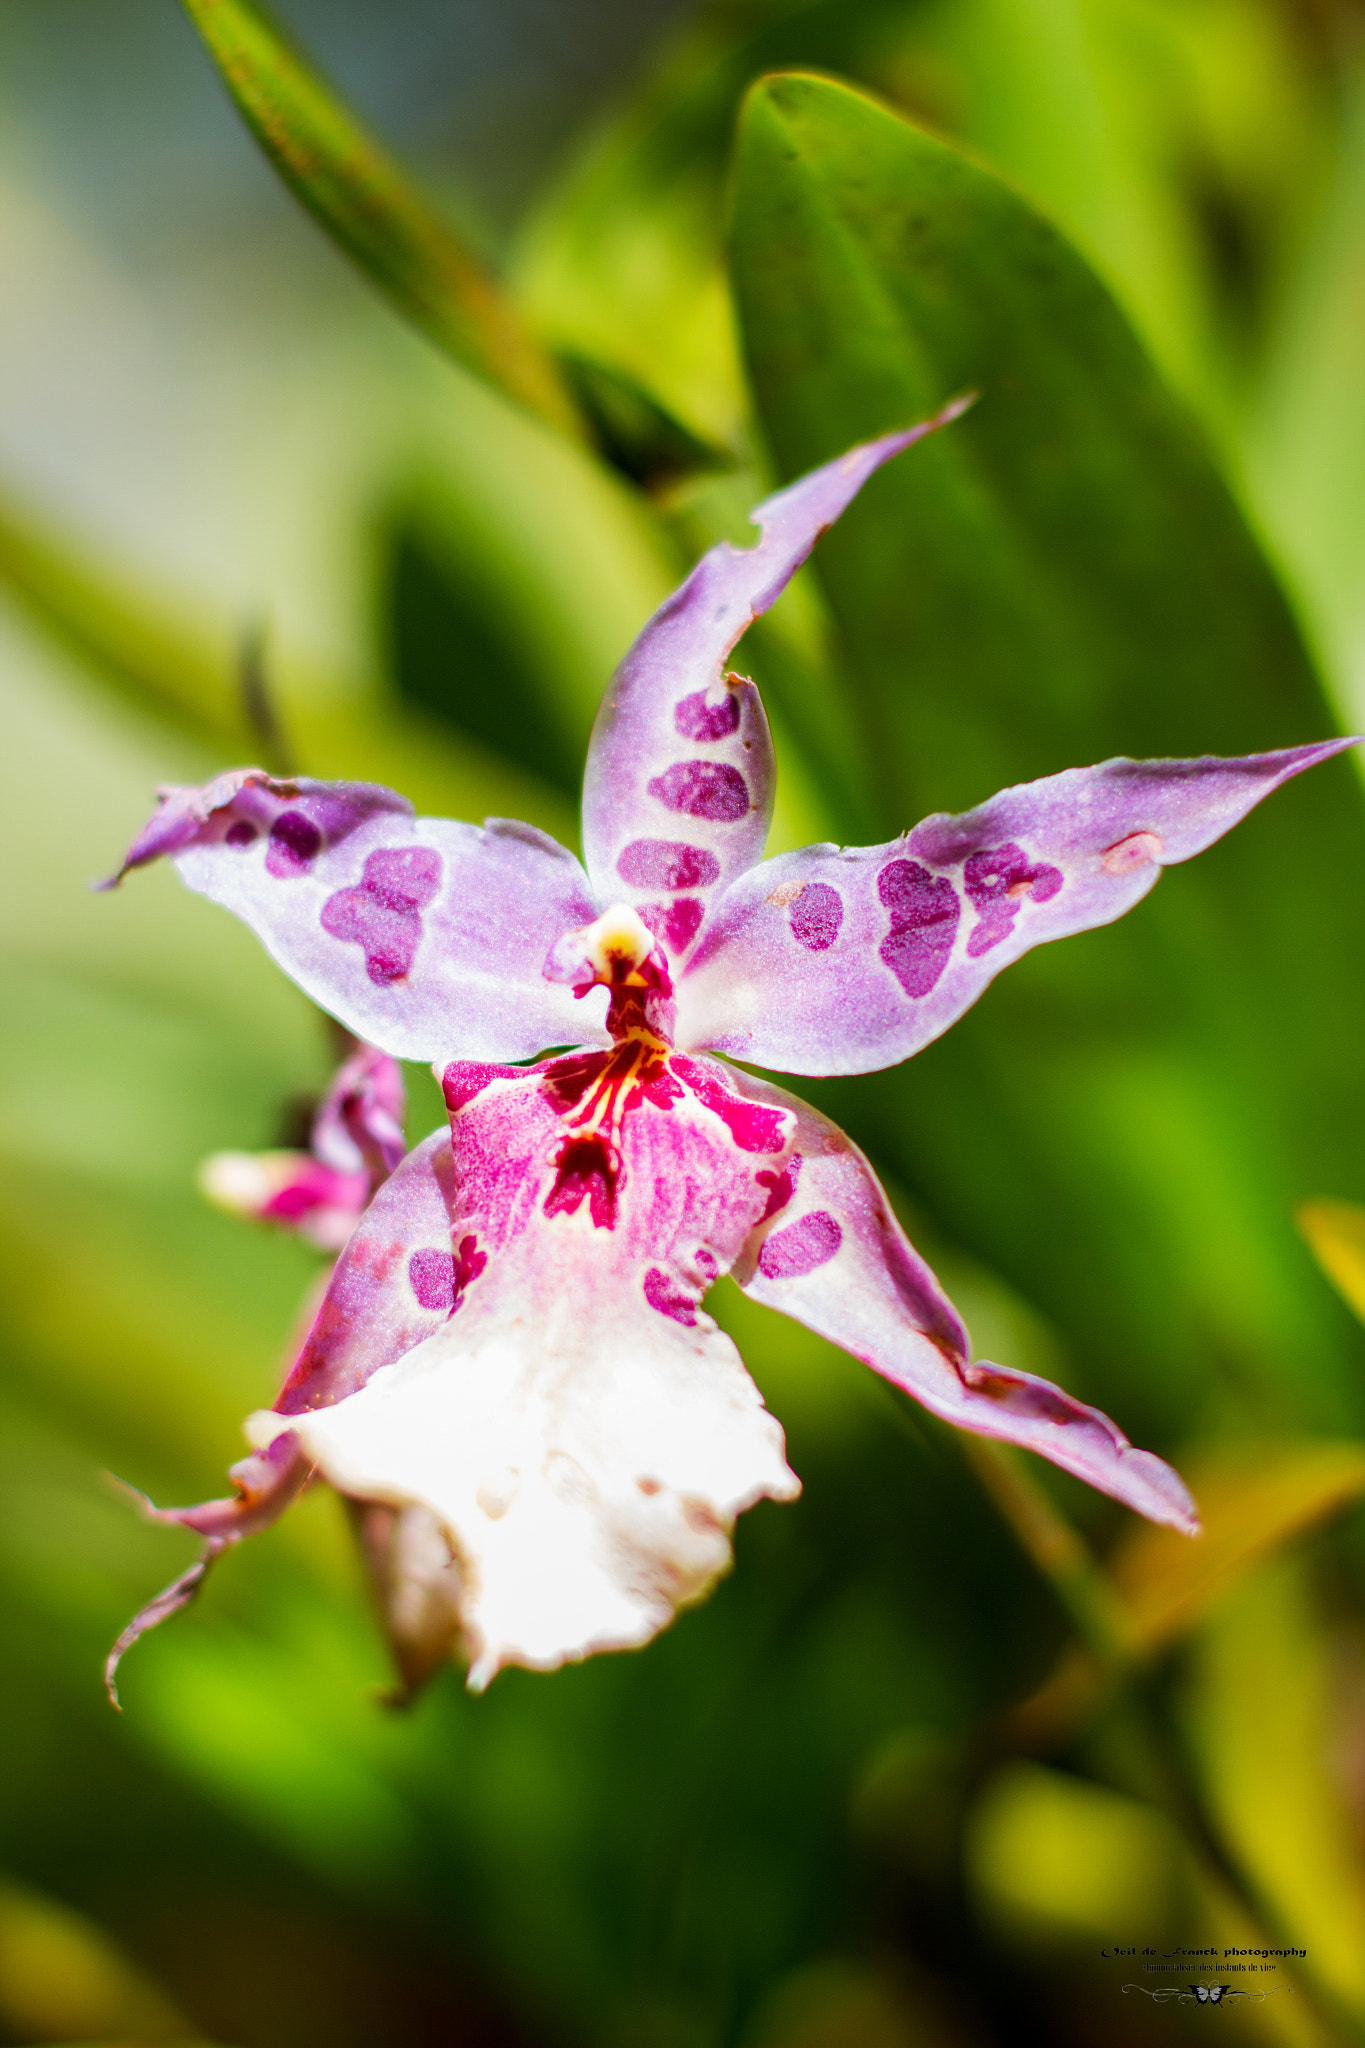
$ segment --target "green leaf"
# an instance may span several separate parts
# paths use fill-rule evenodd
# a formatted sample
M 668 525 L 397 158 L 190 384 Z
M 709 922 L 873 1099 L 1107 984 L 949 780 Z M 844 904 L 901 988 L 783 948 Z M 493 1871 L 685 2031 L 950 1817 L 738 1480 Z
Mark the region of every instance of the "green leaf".
M 308 211 L 409 320 L 455 360 L 564 432 L 581 436 L 581 422 L 552 360 L 524 327 L 514 308 L 473 256 L 435 215 L 391 159 L 283 36 L 249 0 L 183 0 L 241 113 L 277 172 Z
M 1115 1585 L 1129 1612 L 1135 1649 L 1146 1656 L 1158 1651 L 1191 1627 L 1263 1557 L 1297 1535 L 1365 1495 L 1365 1443 L 1309 1442 L 1217 1450 L 1190 1461 L 1186 1470 L 1204 1521 L 1204 1536 L 1195 1542 L 1146 1524 L 1132 1529 L 1110 1561 Z
M 596 441 L 607 460 L 626 477 L 655 493 L 687 476 L 734 467 L 734 458 L 725 450 L 699 436 L 658 401 L 639 381 L 623 370 L 576 351 L 562 351 L 557 358 L 574 396 L 592 426 Z
M 510 627 L 516 622 L 479 563 L 441 542 L 431 522 L 413 514 L 396 518 L 386 540 L 383 616 L 392 673 L 400 695 L 554 786 L 571 806 L 577 800 L 582 770 L 547 701 L 542 678 Z
M 795 475 L 864 437 L 913 420 L 967 387 L 982 394 L 969 416 L 883 472 L 822 544 L 816 561 L 845 642 L 844 670 L 862 738 L 865 838 L 886 838 L 928 812 L 971 805 L 1001 786 L 1105 757 L 1237 753 L 1318 737 L 1335 724 L 1284 600 L 1190 419 L 1164 389 L 1105 288 L 1055 230 L 991 174 L 856 92 L 815 76 L 779 75 L 753 89 L 740 126 L 731 265 L 759 412 L 784 476 Z M 1029 1296 L 1065 1336 L 1079 1391 L 1112 1409 L 1138 1441 L 1190 1433 L 1216 1386 L 1248 1425 L 1353 1434 L 1365 1427 L 1359 1341 L 1318 1284 L 1288 1222 L 1295 1203 L 1324 1185 L 1351 1187 L 1365 1158 L 1365 1063 L 1341 1021 L 1365 1009 L 1365 898 L 1326 880 L 1357 873 L 1365 843 L 1359 785 L 1344 763 L 1280 794 L 1222 846 L 1165 879 L 1153 900 L 1113 927 L 1040 950 L 1005 975 L 962 1024 L 898 1074 L 820 1088 L 821 1103 L 888 1161 L 943 1230 Z
M 205 764 L 269 755 L 272 733 L 288 741 L 287 770 L 328 777 L 360 776 L 389 782 L 423 809 L 441 815 L 524 814 L 564 839 L 576 830 L 573 791 L 559 796 L 523 746 L 515 762 L 471 747 L 437 715 L 449 708 L 413 692 L 414 709 L 399 712 L 377 689 L 358 689 L 355 678 L 276 659 L 255 635 L 216 638 L 187 601 L 169 602 L 124 576 L 113 575 L 80 547 L 36 519 L 18 501 L 0 496 L 0 585 L 84 665 L 89 681 L 161 726 L 196 741 L 205 751 Z M 580 452 L 564 449 L 565 458 L 595 484 L 601 476 Z M 582 505 L 574 507 L 585 525 L 591 514 Z M 473 736 L 487 743 L 493 734 L 480 730 Z
M 1365 1496 L 1365 1443 L 1327 1441 L 1217 1448 L 1183 1458 L 1180 1465 L 1198 1501 L 1205 1530 L 1195 1542 L 1151 1525 L 1138 1525 L 1121 1541 L 1108 1563 L 1125 1624 L 1122 1633 L 1126 1661 L 1140 1667 L 1196 1628 L 1269 1555 Z M 1082 1722 L 1109 1696 L 1115 1677 L 1090 1652 L 1072 1648 L 1043 1688 L 1012 1717 L 1016 1734 L 1026 1746 L 1051 1746 Z
M 1297 1213 L 1297 1221 L 1318 1262 L 1339 1293 L 1361 1319 L 1365 1321 L 1365 1208 L 1349 1203 L 1321 1200 L 1301 1205 Z
M 0 496 L 0 581 L 45 628 L 80 658 L 96 667 L 117 695 L 196 740 L 244 746 L 248 739 L 248 718 L 228 660 L 216 660 L 185 625 L 143 593 L 132 590 L 13 500 Z

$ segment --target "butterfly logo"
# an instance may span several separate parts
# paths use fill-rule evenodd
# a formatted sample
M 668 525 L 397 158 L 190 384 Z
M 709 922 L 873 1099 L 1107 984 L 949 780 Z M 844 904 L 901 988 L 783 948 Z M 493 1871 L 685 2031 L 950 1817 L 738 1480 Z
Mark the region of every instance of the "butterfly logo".
M 1225 1996 L 1234 1990 L 1233 1986 L 1226 1984 L 1191 1984 L 1189 1988 L 1195 1995 L 1200 2004 L 1219 2004 Z

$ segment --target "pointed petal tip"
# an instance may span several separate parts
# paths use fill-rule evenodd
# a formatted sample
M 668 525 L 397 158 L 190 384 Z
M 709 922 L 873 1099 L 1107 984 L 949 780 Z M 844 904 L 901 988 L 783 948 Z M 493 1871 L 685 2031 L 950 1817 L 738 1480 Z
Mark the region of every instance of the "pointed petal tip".
M 1363 735 L 1347 735 L 1334 737 L 1280 750 L 1258 757 L 1267 761 L 1280 761 L 1286 774 L 1292 774 L 1361 744 Z
M 1168 1527 L 1189 1539 L 1203 1535 L 1203 1525 L 1193 1496 L 1176 1470 L 1154 1454 L 1130 1447 L 1120 1451 L 1119 1462 L 1123 1491 L 1115 1490 L 1116 1496 L 1132 1509 L 1156 1524 Z
M 855 446 L 838 460 L 838 467 L 845 472 L 865 465 L 868 474 L 901 453 L 959 419 L 978 402 L 981 394 L 977 390 L 969 389 L 952 397 L 933 414 L 904 428 L 896 429 Z

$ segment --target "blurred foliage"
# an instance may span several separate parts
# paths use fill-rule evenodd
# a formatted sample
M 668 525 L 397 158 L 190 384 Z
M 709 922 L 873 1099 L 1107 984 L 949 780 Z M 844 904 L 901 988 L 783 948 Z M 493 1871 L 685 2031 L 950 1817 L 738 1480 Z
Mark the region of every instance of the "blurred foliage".
M 974 384 L 970 419 L 877 480 L 743 654 L 770 697 L 784 778 L 773 845 L 875 837 L 1008 782 L 1114 752 L 1240 751 L 1315 737 L 1364 698 L 1364 21 L 1342 0 L 726 0 L 696 8 L 603 115 L 582 65 L 619 80 L 609 10 L 576 0 L 553 11 L 573 49 L 544 88 L 585 122 L 497 248 L 466 236 L 481 195 L 373 145 L 364 73 L 344 106 L 321 13 L 315 73 L 244 0 L 192 0 L 257 134 L 315 216 L 453 363 L 374 340 L 346 401 L 404 421 L 314 513 L 354 537 L 329 594 L 369 635 L 343 658 L 299 630 L 291 567 L 246 615 L 112 529 L 53 510 L 63 491 L 14 461 L 0 514 L 11 885 L 0 913 L 6 957 L 0 1541 L 10 1672 L 3 1724 L 0 2039 L 219 2042 L 245 2048 L 592 2042 L 610 2048 L 957 2048 L 1163 2040 L 1186 2014 L 1128 1995 L 1112 1947 L 1306 1947 L 1236 2025 L 1287 2048 L 1365 2039 L 1364 1338 L 1295 1237 L 1294 1212 L 1341 1290 L 1358 1302 L 1365 1175 L 1360 788 L 1346 763 L 1293 787 L 1126 921 L 1023 961 L 952 1035 L 902 1071 L 818 1091 L 871 1153 L 989 1356 L 1057 1377 L 1185 1464 L 1207 1516 L 1202 1546 L 1133 1525 L 1057 1473 L 983 1466 L 854 1363 L 722 1285 L 713 1299 L 785 1427 L 804 1498 L 741 1522 L 734 1578 L 649 1650 L 465 1695 L 452 1671 L 403 1717 L 376 1705 L 387 1674 L 338 1504 L 318 1495 L 218 1571 L 197 1610 L 138 1648 L 115 1722 L 98 1691 L 101 1655 L 129 1612 L 192 1553 L 103 1485 L 109 1467 L 166 1501 L 216 1492 L 243 1414 L 269 1396 L 314 1260 L 199 1205 L 191 1178 L 208 1150 L 272 1142 L 288 1101 L 324 1078 L 326 1035 L 245 933 L 152 872 L 111 901 L 83 893 L 117 858 L 158 780 L 196 780 L 270 740 L 263 701 L 301 769 L 392 781 L 429 811 L 524 815 L 570 841 L 581 748 L 611 665 L 690 559 L 774 482 Z M 284 240 L 236 318 L 244 335 L 306 285 Z M 313 329 L 371 333 L 363 280 L 346 275 Z M 490 340 L 485 313 L 555 394 L 542 404 Z M 412 1136 L 437 1123 L 435 1087 L 413 1072 Z M 127 0 L 81 31 L 118 37 Z M 242 654 L 266 619 L 253 697 Z M 170 119 L 153 93 L 129 120 Z

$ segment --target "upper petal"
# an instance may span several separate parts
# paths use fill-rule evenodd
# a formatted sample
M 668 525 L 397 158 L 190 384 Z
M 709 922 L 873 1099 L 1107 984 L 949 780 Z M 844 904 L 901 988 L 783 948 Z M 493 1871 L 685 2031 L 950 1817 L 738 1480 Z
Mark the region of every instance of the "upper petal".
M 675 962 L 689 952 L 715 893 L 761 858 L 772 808 L 773 760 L 766 718 L 753 682 L 725 672 L 727 658 L 748 626 L 773 604 L 826 528 L 835 521 L 879 466 L 962 411 L 958 402 L 932 420 L 855 448 L 765 501 L 751 515 L 762 536 L 749 550 L 722 541 L 712 548 L 639 636 L 606 692 L 593 732 L 584 780 L 583 829 L 587 867 L 603 904 L 625 899 L 640 910 Z
M 662 1061 L 634 1065 L 626 1053 L 573 1055 L 526 1073 L 457 1063 L 446 1074 L 453 1121 L 450 1238 L 463 1282 L 442 1326 L 343 1400 L 289 1416 L 300 1443 L 333 1483 L 352 1496 L 431 1511 L 447 1534 L 458 1565 L 460 1621 L 478 1685 L 509 1661 L 544 1669 L 594 1651 L 644 1642 L 727 1567 L 733 1517 L 763 1494 L 788 1498 L 798 1487 L 783 1458 L 782 1436 L 728 1340 L 698 1306 L 706 1285 L 732 1261 L 764 1207 L 792 1127 L 784 1112 L 745 1103 L 710 1062 L 689 1061 L 676 1079 Z M 252 1425 L 265 1438 L 281 1426 L 273 1414 Z
M 768 1084 L 744 1075 L 736 1081 L 756 1101 L 784 1106 L 797 1120 L 795 1147 L 772 1211 L 755 1229 L 733 1275 L 753 1297 L 791 1316 L 855 1355 L 934 1413 L 962 1428 L 1031 1449 L 1149 1518 L 1192 1534 L 1199 1528 L 1196 1508 L 1177 1472 L 1154 1455 L 1134 1448 L 1111 1420 L 1041 1377 L 970 1359 L 967 1332 L 931 1271 L 909 1243 L 866 1159 L 841 1130 L 808 1106 Z
M 969 813 L 931 816 L 900 840 L 872 848 L 813 847 L 769 861 L 731 884 L 677 987 L 678 1040 L 797 1074 L 863 1073 L 901 1061 L 942 1033 L 972 1004 L 1001 969 L 1039 943 L 1113 921 L 1152 889 L 1162 866 L 1188 859 L 1224 834 L 1282 782 L 1358 741 L 1338 740 L 1236 759 L 1137 762 L 1122 758 L 1007 789 Z
M 548 950 L 564 930 L 587 923 L 596 913 L 584 873 L 574 857 L 545 834 L 514 821 L 488 820 L 483 828 L 448 820 L 416 819 L 408 801 L 375 785 L 272 779 L 256 769 L 220 777 L 202 790 L 172 789 L 127 858 L 122 872 L 168 853 L 188 885 L 242 916 L 298 985 L 357 1034 L 395 1057 L 432 1060 L 457 1050 L 504 1059 L 530 1058 L 551 1045 L 601 1038 L 601 996 L 577 1005 L 568 991 L 544 981 L 541 971 Z

